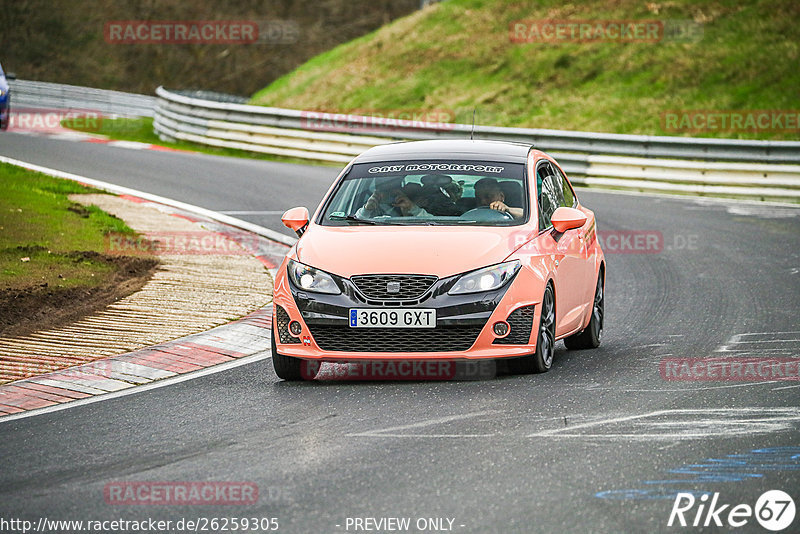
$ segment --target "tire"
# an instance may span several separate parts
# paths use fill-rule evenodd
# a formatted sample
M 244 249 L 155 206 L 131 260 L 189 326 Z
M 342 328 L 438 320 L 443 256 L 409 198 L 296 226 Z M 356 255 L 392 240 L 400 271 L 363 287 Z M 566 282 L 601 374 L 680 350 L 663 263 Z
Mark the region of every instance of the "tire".
M 604 313 L 604 284 L 603 271 L 599 271 L 594 298 L 591 318 L 588 326 L 581 332 L 563 339 L 568 350 L 579 350 L 595 348 L 600 346 L 603 331 Z
M 7 99 L 5 112 L 6 118 L 4 122 L 0 119 L 0 130 L 4 131 L 8 129 L 10 124 L 11 114 L 11 100 L 10 95 Z
M 512 372 L 518 374 L 526 374 L 547 372 L 553 364 L 555 340 L 555 311 L 554 292 L 552 286 L 548 283 L 542 298 L 540 320 L 537 332 L 537 341 L 535 353 L 524 357 L 509 360 L 509 367 Z
M 277 352 L 277 348 L 275 340 L 275 333 L 273 329 L 271 343 L 273 368 L 277 376 L 283 380 L 288 381 L 297 381 L 307 379 L 313 379 L 313 376 L 303 376 L 303 367 L 304 361 L 301 359 L 282 355 Z

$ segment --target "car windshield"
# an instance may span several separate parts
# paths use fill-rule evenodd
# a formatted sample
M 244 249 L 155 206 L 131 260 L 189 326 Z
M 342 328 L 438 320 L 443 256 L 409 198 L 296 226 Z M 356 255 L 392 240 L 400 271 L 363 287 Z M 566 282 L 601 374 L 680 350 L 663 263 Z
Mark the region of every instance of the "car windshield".
M 321 224 L 341 226 L 361 224 L 378 225 L 458 225 L 511 226 L 524 223 L 528 217 L 528 195 L 524 183 L 524 165 L 519 163 L 444 160 L 429 161 L 394 161 L 382 163 L 355 164 L 341 182 L 326 205 Z

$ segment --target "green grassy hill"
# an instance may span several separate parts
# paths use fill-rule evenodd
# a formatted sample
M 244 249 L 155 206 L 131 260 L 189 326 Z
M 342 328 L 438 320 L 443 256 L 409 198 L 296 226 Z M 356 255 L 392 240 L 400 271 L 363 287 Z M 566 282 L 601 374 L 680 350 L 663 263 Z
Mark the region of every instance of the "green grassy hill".
M 477 122 L 482 124 L 620 133 L 786 139 L 800 139 L 797 128 L 789 132 L 760 131 L 740 133 L 716 130 L 699 132 L 663 129 L 664 112 L 681 110 L 800 110 L 800 4 L 795 0 L 759 1 L 693 1 L 681 0 L 645 2 L 630 0 L 566 3 L 559 1 L 449 0 L 393 22 L 365 36 L 321 54 L 254 95 L 254 104 L 291 108 L 388 114 L 401 110 L 453 110 L 457 122 L 470 123 L 473 106 L 478 108 Z M 510 37 L 510 24 L 521 19 L 691 21 L 703 31 L 694 41 L 627 42 L 515 43 Z

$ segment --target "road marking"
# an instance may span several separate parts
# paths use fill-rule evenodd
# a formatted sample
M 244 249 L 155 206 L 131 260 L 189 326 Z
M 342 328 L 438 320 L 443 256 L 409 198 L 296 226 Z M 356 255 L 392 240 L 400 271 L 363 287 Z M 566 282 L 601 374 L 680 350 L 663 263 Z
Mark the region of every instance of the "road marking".
M 786 386 L 774 388 L 772 388 L 772 391 L 776 391 L 780 390 L 796 388 L 800 387 L 800 383 L 796 385 Z
M 454 421 L 468 419 L 488 415 L 495 415 L 503 412 L 495 410 L 488 410 L 486 411 L 474 412 L 431 419 L 415 423 L 368 431 L 361 433 L 355 433 L 347 434 L 348 437 L 409 437 L 416 438 L 420 437 L 429 438 L 456 438 L 479 437 L 491 437 L 495 435 L 494 433 L 490 434 L 417 434 L 409 433 L 405 434 L 396 432 L 400 431 L 442 424 Z
M 771 381 L 763 381 L 722 385 L 716 386 L 705 386 L 693 388 L 668 388 L 646 389 L 628 389 L 621 387 L 593 387 L 592 390 L 609 390 L 625 392 L 634 392 L 657 393 L 666 391 L 673 392 L 691 392 L 707 390 L 747 387 L 755 385 L 773 384 L 780 382 L 776 380 Z
M 650 197 L 657 200 L 669 200 L 692 204 L 685 206 L 686 210 L 703 210 L 710 205 L 728 208 L 728 213 L 744 215 L 760 215 L 764 217 L 787 217 L 800 215 L 800 207 L 796 204 L 785 202 L 765 201 L 745 199 L 704 197 L 696 198 L 679 195 L 663 193 L 619 190 L 607 190 L 590 187 L 586 187 L 572 183 L 583 193 L 591 195 L 595 193 L 615 195 L 623 195 L 645 197 Z M 729 211 L 743 206 L 755 208 L 752 212 L 744 213 Z M 790 208 L 786 210 L 778 210 L 770 209 L 771 207 L 782 208 Z M 757 208 L 765 208 L 760 210 Z
M 217 211 L 220 213 L 227 215 L 282 215 L 286 210 L 275 210 L 253 211 L 229 211 Z
M 780 355 L 795 356 L 800 352 L 800 331 L 786 331 L 782 332 L 752 332 L 736 334 L 732 336 L 724 343 L 719 346 L 714 352 L 736 357 L 741 357 L 746 355 L 761 356 L 776 356 Z
M 661 410 L 642 414 L 603 419 L 532 433 L 528 437 L 584 438 L 597 439 L 621 438 L 633 440 L 670 439 L 697 439 L 773 432 L 792 429 L 800 425 L 800 408 L 719 408 L 717 409 L 677 409 Z M 619 423 L 633 423 L 629 428 L 605 433 L 600 432 L 601 427 L 621 424 Z M 676 419 L 673 420 L 647 420 L 664 417 Z M 587 429 L 599 429 L 594 432 L 575 432 Z
M 117 391 L 76 400 L 66 403 L 27 411 L 8 415 L 0 417 L 0 424 L 15 420 L 78 407 L 84 405 L 113 399 L 171 385 L 224 371 L 244 365 L 271 358 L 271 353 L 267 351 L 259 353 L 199 370 L 159 380 L 151 383 Z M 57 385 L 47 381 L 48 385 Z

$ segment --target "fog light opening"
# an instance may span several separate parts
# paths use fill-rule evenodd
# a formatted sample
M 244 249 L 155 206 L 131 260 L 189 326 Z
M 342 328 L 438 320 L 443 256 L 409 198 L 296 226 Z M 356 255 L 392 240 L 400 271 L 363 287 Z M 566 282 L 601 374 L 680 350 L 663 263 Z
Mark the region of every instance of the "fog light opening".
M 291 321 L 289 325 L 289 330 L 291 334 L 295 336 L 299 336 L 302 332 L 302 328 L 301 324 L 297 321 Z
M 501 322 L 496 322 L 493 326 L 493 331 L 496 336 L 500 338 L 506 337 L 509 333 L 511 328 L 509 324 L 503 321 L 499 321 Z

